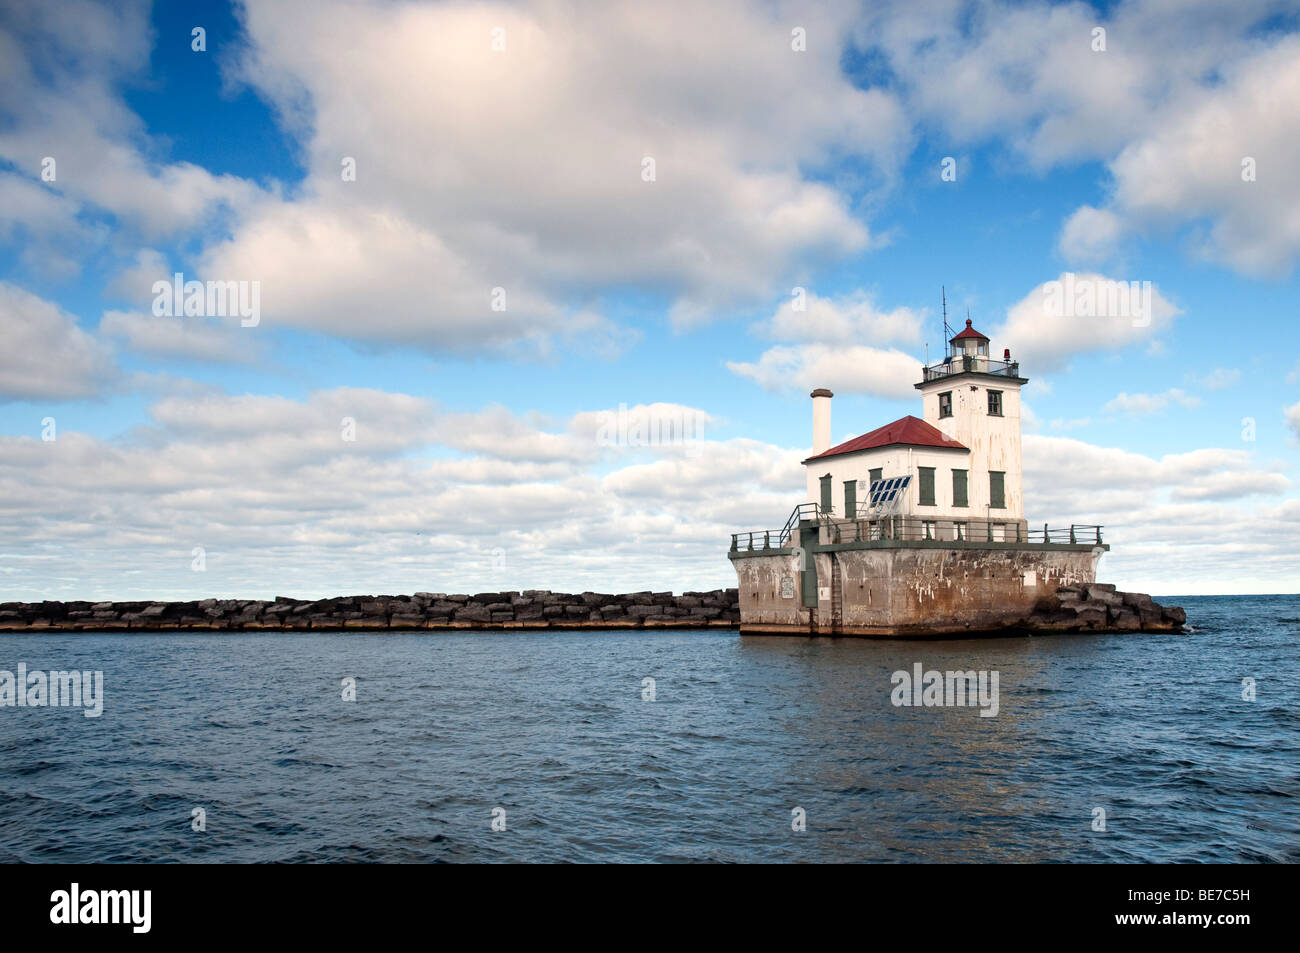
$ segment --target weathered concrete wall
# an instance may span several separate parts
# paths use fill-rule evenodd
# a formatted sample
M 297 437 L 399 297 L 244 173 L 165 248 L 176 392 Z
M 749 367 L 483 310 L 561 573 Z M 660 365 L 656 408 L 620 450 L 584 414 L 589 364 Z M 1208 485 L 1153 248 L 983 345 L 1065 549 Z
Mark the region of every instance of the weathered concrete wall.
M 1094 582 L 1097 557 L 1090 552 L 1019 549 L 965 549 L 903 548 L 882 550 L 843 550 L 833 554 L 840 562 L 843 584 L 842 625 L 846 633 L 861 627 L 916 627 L 938 632 L 995 628 L 1029 615 L 1038 599 L 1064 585 Z M 819 606 L 819 624 L 827 624 L 831 606 Z
M 274 601 L 210 599 L 190 602 L 80 602 L 0 603 L 0 631 L 104 631 L 248 630 L 503 629 L 658 628 L 737 627 L 740 618 L 735 589 L 700 592 L 641 592 L 617 595 L 591 592 L 572 594 L 538 590 L 464 594 L 418 593 L 411 596 L 365 595 L 306 601 L 278 596 Z
M 739 618 L 781 625 L 808 626 L 809 610 L 801 609 L 799 595 L 799 554 L 782 551 L 778 554 L 749 556 L 732 561 L 738 575 Z
M 806 556 L 817 575 L 816 608 L 802 608 L 799 552 L 735 556 L 742 631 L 914 637 L 978 633 L 1017 628 L 1033 631 L 1172 631 L 1184 622 L 1181 610 L 1160 608 L 1146 595 L 1117 593 L 1115 587 L 1094 584 L 1099 552 L 1090 548 L 999 545 L 948 547 L 931 544 L 922 546 L 831 547 Z M 835 612 L 834 585 L 837 568 L 840 582 L 840 612 Z

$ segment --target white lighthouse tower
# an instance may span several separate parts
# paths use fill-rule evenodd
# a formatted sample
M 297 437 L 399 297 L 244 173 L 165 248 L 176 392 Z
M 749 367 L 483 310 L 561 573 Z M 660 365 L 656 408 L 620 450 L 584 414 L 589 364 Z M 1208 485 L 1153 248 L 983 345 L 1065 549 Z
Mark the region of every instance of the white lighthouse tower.
M 942 363 L 923 369 L 923 380 L 914 386 L 921 391 L 924 420 L 952 439 L 970 449 L 967 504 L 977 509 L 982 505 L 984 518 L 1009 524 L 1024 522 L 1021 437 L 1022 433 L 1020 389 L 1028 380 L 1020 376 L 1018 363 L 1011 360 L 1010 348 L 1004 349 L 1002 361 L 989 358 L 989 339 L 974 328 L 969 318 L 964 329 L 950 339 L 948 355 Z

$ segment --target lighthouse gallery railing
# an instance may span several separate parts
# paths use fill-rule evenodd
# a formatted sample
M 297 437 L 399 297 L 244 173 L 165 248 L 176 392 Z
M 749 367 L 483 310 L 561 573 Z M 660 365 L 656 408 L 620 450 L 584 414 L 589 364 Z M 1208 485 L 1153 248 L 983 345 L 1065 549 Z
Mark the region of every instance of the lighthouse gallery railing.
M 1000 542 L 1016 544 L 1099 545 L 1103 543 L 1102 524 L 1071 524 L 1067 527 L 1051 527 L 1045 524 L 1039 529 L 1022 530 L 1019 523 L 977 520 L 961 521 L 894 516 L 871 520 L 835 520 L 831 514 L 823 513 L 816 504 L 808 503 L 796 508 L 782 530 L 760 530 L 731 534 L 731 552 L 786 548 L 794 529 L 802 522 L 814 520 L 826 523 L 830 527 L 832 543 L 907 541 L 936 542 Z
M 929 381 L 965 372 L 971 372 L 1019 378 L 1019 363 L 1015 361 L 992 360 L 982 355 L 954 355 L 945 360 L 923 368 L 923 380 Z

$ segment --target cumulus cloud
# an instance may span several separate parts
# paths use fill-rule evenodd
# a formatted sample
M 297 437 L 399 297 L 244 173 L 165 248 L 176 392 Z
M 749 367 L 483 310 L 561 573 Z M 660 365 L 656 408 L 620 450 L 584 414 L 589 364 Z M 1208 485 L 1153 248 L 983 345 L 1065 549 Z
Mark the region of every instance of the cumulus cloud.
M 117 377 L 118 371 L 111 350 L 95 338 L 79 328 L 74 318 L 56 306 L 8 282 L 0 281 L 0 340 L 4 341 L 6 356 L 0 363 L 0 400 L 68 400 L 93 396 L 101 392 Z
M 836 392 L 869 394 L 883 397 L 904 398 L 915 395 L 914 385 L 921 377 L 921 361 L 914 356 L 895 349 L 884 349 L 861 346 L 834 346 L 822 344 L 811 344 L 796 347 L 779 346 L 766 350 L 756 362 L 727 362 L 728 369 L 737 375 L 749 378 L 768 390 L 795 388 L 802 390 L 825 386 Z
M 1201 403 L 1201 399 L 1178 388 L 1171 388 L 1163 392 L 1154 394 L 1136 393 L 1131 395 L 1123 391 L 1104 405 L 1105 412 L 1116 412 L 1137 415 L 1145 415 L 1155 413 L 1174 405 L 1190 408 L 1198 407 Z
M 989 332 L 995 349 L 1008 345 L 1022 365 L 1042 371 L 1064 367 L 1074 355 L 1096 351 L 1110 351 L 1154 340 L 1182 312 L 1151 283 L 1119 281 L 1096 273 L 1064 273 L 1057 278 L 1041 284 L 1008 311 L 1006 322 Z
M 19 260 L 33 273 L 45 280 L 60 281 L 74 277 L 81 269 L 79 252 L 99 242 L 101 235 L 100 231 L 78 220 L 78 204 L 29 178 L 0 170 L 0 242 L 9 243 L 19 248 Z
M 1258 46 L 1250 32 L 1272 13 L 1273 3 L 1220 4 L 1205 0 L 1192 4 L 1171 5 L 1157 1 L 1122 3 L 1102 15 L 1086 4 L 1021 3 L 992 0 L 970 3 L 919 4 L 897 0 L 873 4 L 859 23 L 858 41 L 881 54 L 907 93 L 907 102 L 924 120 L 938 124 L 959 143 L 976 143 L 1004 136 L 1016 150 L 1042 169 L 1063 161 L 1108 159 L 1148 128 L 1153 112 L 1169 101 L 1210 84 L 1214 65 L 1244 56 Z M 1094 28 L 1105 28 L 1105 51 L 1095 49 Z
M 0 558 L 0 598 L 328 595 L 343 592 L 469 591 L 537 587 L 567 589 L 708 588 L 735 584 L 725 554 L 730 532 L 776 526 L 804 494 L 800 450 L 749 439 L 703 440 L 699 454 L 649 445 L 634 455 L 606 454 L 592 425 L 606 410 L 593 410 L 554 423 L 512 415 L 494 407 L 451 416 L 423 398 L 374 390 L 346 388 L 314 392 L 301 400 L 256 395 L 178 393 L 151 406 L 151 424 L 108 441 L 64 428 L 56 442 L 0 436 L 0 531 L 7 544 Z M 1025 436 L 1026 499 L 1030 521 L 1102 523 L 1115 550 L 1103 564 L 1103 577 L 1127 585 L 1215 587 L 1224 557 L 1248 555 L 1263 577 L 1293 575 L 1300 510 L 1279 497 L 1291 486 L 1283 472 L 1256 465 L 1250 453 L 1212 448 L 1154 458 L 1063 437 Z M 206 573 L 191 570 L 195 547 L 205 550 Z M 354 418 L 355 440 L 346 440 L 339 421 Z
M 1102 560 L 1099 578 L 1131 588 L 1163 593 L 1222 592 L 1229 585 L 1246 586 L 1253 591 L 1293 591 L 1300 512 L 1295 500 L 1280 499 L 1294 486 L 1282 471 L 1258 464 L 1249 451 L 1207 448 L 1155 458 L 1064 437 L 1027 434 L 1024 439 L 1025 497 L 1029 522 L 1102 524 L 1112 552 Z M 1250 564 L 1249 578 L 1231 570 L 1242 564 Z
M 774 315 L 757 329 L 762 333 L 776 340 L 805 341 L 818 343 L 876 345 L 888 343 L 920 344 L 922 313 L 902 306 L 889 311 L 878 308 L 870 295 L 860 290 L 840 297 L 822 297 L 810 292 L 801 298 L 794 296 L 783 302 Z
M 344 387 L 293 400 L 273 396 L 190 393 L 163 398 L 150 407 L 151 423 L 111 441 L 64 429 L 52 444 L 25 437 L 0 437 L 0 527 L 7 549 L 0 557 L 0 592 L 11 597 L 66 596 L 326 595 L 344 591 L 483 590 L 497 588 L 678 588 L 734 585 L 725 555 L 729 532 L 788 513 L 802 492 L 797 451 L 748 440 L 704 441 L 700 453 L 651 444 L 628 457 L 600 442 L 599 422 L 608 411 L 587 411 L 547 426 L 492 406 L 470 414 L 446 413 L 421 397 Z M 193 548 L 205 550 L 206 574 L 191 571 Z M 340 424 L 345 416 L 355 423 L 350 441 Z M 676 413 L 675 405 L 643 405 Z
M 310 170 L 300 198 L 264 202 L 204 258 L 204 271 L 222 278 L 262 278 L 267 319 L 350 337 L 396 340 L 433 348 L 523 344 L 534 349 L 567 328 L 576 344 L 598 332 L 612 338 L 591 301 L 613 285 L 665 295 L 679 327 L 710 319 L 718 309 L 762 300 L 786 272 L 811 259 L 862 250 L 871 237 L 843 194 L 803 172 L 851 155 L 883 181 L 891 176 L 911 141 L 908 123 L 891 94 L 857 88 L 841 73 L 837 56 L 803 56 L 790 51 L 788 16 L 735 1 L 711 5 L 706 16 L 693 4 L 579 6 L 557 0 L 507 7 L 400 3 L 249 3 L 243 15 L 251 44 L 239 75 L 275 104 L 303 142 Z M 826 48 L 836 48 L 848 34 L 847 12 L 807 12 L 805 26 Z M 508 308 L 490 308 L 492 288 L 506 289 Z M 340 176 L 345 157 L 356 161 L 355 182 Z M 504 29 L 504 50 L 491 49 L 494 28 Z
M 99 325 L 99 333 L 118 339 L 133 351 L 161 358 L 180 358 L 203 362 L 254 364 L 265 353 L 261 342 L 250 329 L 240 328 L 238 319 L 209 319 L 205 318 L 158 316 L 133 312 L 109 311 L 104 314 Z
M 1059 251 L 1066 260 L 1073 263 L 1096 264 L 1113 257 L 1122 234 L 1122 222 L 1114 212 L 1095 208 L 1091 206 L 1082 206 L 1069 217 L 1063 227 L 1059 242 Z
M 873 4 L 858 26 L 858 42 L 879 55 L 895 77 L 907 105 L 923 123 L 935 125 L 960 145 L 999 141 L 1040 171 L 1080 161 L 1105 161 L 1111 174 L 1109 201 L 1101 209 L 1087 204 L 1068 217 L 1060 237 L 1060 251 L 1071 263 L 1096 265 L 1108 258 L 1121 235 L 1160 226 L 1190 226 L 1194 251 L 1251 275 L 1287 272 L 1300 254 L 1300 232 L 1295 225 L 1300 207 L 1300 180 L 1289 174 L 1300 133 L 1300 117 L 1285 105 L 1300 97 L 1300 37 L 1277 27 L 1289 4 L 1265 0 L 1228 4 L 1207 0 L 1175 4 L 1154 0 L 1133 0 L 1099 12 L 1089 5 L 988 1 L 968 3 L 919 4 L 897 0 Z M 1254 159 L 1255 181 L 1243 182 L 1243 160 Z M 1104 30 L 1104 50 L 1098 48 L 1097 28 Z
M 727 366 L 733 373 L 750 379 L 769 390 L 827 387 L 837 392 L 874 394 L 879 396 L 904 397 L 915 393 L 911 386 L 919 379 L 921 360 L 897 348 L 883 346 L 894 343 L 916 346 L 921 342 L 922 313 L 910 308 L 880 309 L 869 294 L 861 290 L 838 297 L 824 297 L 798 289 L 799 293 L 784 301 L 770 318 L 756 324 L 752 330 L 759 336 L 794 343 L 776 345 L 763 352 L 756 362 L 728 361 Z
M 1188 375 L 1189 382 L 1210 391 L 1219 391 L 1236 385 L 1242 376 L 1240 370 L 1233 368 L 1215 368 L 1202 375 Z
M 154 296 L 153 285 L 160 280 L 173 281 L 174 273 L 165 254 L 153 248 L 143 248 L 136 251 L 133 263 L 118 273 L 109 283 L 106 289 L 107 294 L 136 306 L 151 304 Z
M 13 165 L 28 185 L 24 217 L 34 228 L 68 231 L 73 215 L 105 213 L 149 236 L 179 235 L 201 224 L 222 208 L 237 212 L 263 194 L 257 186 L 233 176 L 213 174 L 189 162 L 159 162 L 151 158 L 143 124 L 122 98 L 120 89 L 150 58 L 149 4 L 138 0 L 110 6 L 86 2 L 64 5 L 57 12 L 48 5 L 5 4 L 0 14 L 0 82 L 7 94 L 0 102 L 0 157 Z M 53 181 L 41 180 L 48 159 L 53 159 Z M 49 193 L 37 201 L 33 186 Z M 18 190 L 11 182 L 4 190 L 12 195 Z
M 1199 252 L 1252 276 L 1289 272 L 1300 252 L 1300 184 L 1290 172 L 1300 135 L 1300 116 L 1281 104 L 1300 98 L 1300 37 L 1291 36 L 1259 51 L 1243 62 L 1224 65 L 1221 81 L 1214 89 L 1171 106 L 1145 135 L 1128 144 L 1110 165 L 1115 180 L 1114 208 L 1137 222 L 1157 224 L 1209 221 L 1209 229 L 1197 238 Z
M 1266 484 L 1269 492 L 1280 493 L 1291 483 L 1283 474 L 1257 466 L 1248 451 L 1207 448 L 1153 458 L 1129 451 L 1092 445 L 1072 438 L 1027 434 L 1024 440 L 1024 462 L 1027 486 L 1032 479 L 1035 491 L 1042 494 L 1050 511 L 1059 512 L 1071 502 L 1086 512 L 1099 505 L 1114 510 L 1128 505 L 1140 513 L 1149 510 L 1156 494 L 1172 492 L 1186 499 L 1214 497 L 1224 499 L 1254 495 Z

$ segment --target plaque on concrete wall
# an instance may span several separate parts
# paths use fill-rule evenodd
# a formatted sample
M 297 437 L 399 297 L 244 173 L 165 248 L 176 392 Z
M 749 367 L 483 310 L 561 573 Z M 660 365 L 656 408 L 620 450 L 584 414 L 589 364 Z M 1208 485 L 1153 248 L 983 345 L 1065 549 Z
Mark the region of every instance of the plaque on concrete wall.
M 788 599 L 794 598 L 794 579 L 790 576 L 783 576 L 781 582 L 781 598 Z

